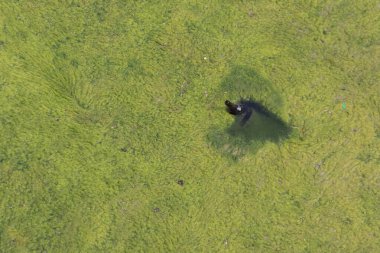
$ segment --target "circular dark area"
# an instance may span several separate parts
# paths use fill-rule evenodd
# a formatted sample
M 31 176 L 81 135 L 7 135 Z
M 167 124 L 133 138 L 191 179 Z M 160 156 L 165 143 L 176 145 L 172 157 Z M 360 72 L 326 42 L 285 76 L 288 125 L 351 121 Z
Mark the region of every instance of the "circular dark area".
M 242 66 L 234 66 L 226 77 L 222 80 L 219 92 L 223 98 L 226 110 L 235 120 L 223 130 L 218 126 L 210 130 L 208 138 L 212 145 L 226 155 L 236 161 L 241 157 L 248 153 L 254 153 L 264 146 L 266 142 L 281 143 L 281 141 L 289 137 L 291 130 L 290 126 L 282 118 L 285 114 L 283 111 L 283 100 L 280 92 L 276 90 L 276 86 L 253 69 Z

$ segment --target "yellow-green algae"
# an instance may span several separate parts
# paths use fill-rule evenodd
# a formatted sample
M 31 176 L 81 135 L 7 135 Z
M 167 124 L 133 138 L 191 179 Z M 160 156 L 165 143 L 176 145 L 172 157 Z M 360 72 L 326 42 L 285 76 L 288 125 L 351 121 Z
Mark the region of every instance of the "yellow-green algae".
M 379 2 L 373 0 L 351 1 L 171 1 L 3 0 L 0 6 L 0 252 L 380 252 L 380 123 L 379 49 L 380 33 Z M 248 141 L 227 131 L 235 120 L 224 111 L 224 99 L 237 100 L 241 95 L 261 100 L 292 131 L 287 135 Z

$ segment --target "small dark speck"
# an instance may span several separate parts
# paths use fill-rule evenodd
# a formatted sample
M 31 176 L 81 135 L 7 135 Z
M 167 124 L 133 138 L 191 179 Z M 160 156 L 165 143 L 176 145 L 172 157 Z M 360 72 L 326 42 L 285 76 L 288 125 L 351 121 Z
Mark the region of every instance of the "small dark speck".
M 128 150 L 128 148 L 126 147 L 122 147 L 120 150 L 120 151 L 125 152 L 129 151 Z
M 184 180 L 178 180 L 177 182 L 180 186 L 184 186 Z
M 160 212 L 160 208 L 157 207 L 153 209 L 153 212 L 156 213 Z
M 326 35 L 328 33 L 327 30 L 323 30 L 323 34 Z

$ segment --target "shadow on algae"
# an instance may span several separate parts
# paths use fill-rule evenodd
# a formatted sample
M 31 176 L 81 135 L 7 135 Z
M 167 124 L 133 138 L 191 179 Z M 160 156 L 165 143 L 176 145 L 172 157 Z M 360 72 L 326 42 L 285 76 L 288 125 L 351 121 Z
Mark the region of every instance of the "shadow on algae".
M 248 122 L 244 125 L 240 124 L 240 117 L 236 117 L 234 122 L 226 129 L 221 130 L 215 127 L 209 135 L 209 140 L 213 146 L 227 156 L 236 161 L 248 153 L 256 153 L 267 141 L 278 143 L 289 136 L 291 129 L 278 115 L 280 115 L 283 104 L 280 94 L 274 89 L 269 81 L 263 78 L 254 70 L 246 67 L 236 66 L 232 70 L 229 75 L 224 78 L 221 84 L 219 97 L 226 97 L 233 102 L 237 102 L 242 99 L 246 100 L 250 99 L 263 105 L 268 111 L 267 115 L 258 112 L 254 112 Z M 224 104 L 224 101 L 219 102 Z

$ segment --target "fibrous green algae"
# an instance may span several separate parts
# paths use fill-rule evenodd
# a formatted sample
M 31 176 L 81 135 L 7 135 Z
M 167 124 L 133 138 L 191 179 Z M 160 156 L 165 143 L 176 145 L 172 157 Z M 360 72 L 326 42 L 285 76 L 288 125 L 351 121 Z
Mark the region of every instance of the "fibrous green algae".
M 0 252 L 179 252 L 358 252 L 379 252 L 379 226 L 380 105 L 378 41 L 380 37 L 377 1 L 299 1 L 295 3 L 268 1 L 28 1 L 0 2 Z M 236 100 L 241 97 L 257 99 L 267 107 L 279 121 L 269 122 L 263 117 L 251 122 L 254 132 L 231 131 L 235 120 L 224 111 L 224 99 Z

